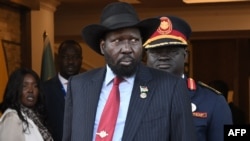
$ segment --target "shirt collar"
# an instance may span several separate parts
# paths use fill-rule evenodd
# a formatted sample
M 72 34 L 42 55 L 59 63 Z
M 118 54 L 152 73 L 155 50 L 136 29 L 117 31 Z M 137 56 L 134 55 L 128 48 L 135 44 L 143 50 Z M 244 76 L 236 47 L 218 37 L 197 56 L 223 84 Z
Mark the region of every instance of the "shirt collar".
M 63 84 L 68 83 L 68 80 L 64 78 L 64 77 L 59 74 L 61 73 L 58 73 L 58 77 L 61 83 Z
M 105 83 L 104 81 L 105 85 L 106 85 L 110 84 L 116 75 L 116 74 L 113 73 L 113 72 L 107 64 L 106 66 L 107 70 L 105 78 Z M 129 83 L 133 83 L 133 82 L 135 78 L 135 74 L 130 77 L 123 77 L 124 80 Z

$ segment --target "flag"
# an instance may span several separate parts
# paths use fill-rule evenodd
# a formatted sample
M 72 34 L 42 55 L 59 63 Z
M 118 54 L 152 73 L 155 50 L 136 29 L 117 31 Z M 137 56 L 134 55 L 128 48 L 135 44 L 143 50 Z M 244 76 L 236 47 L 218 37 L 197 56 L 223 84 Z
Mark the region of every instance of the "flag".
M 5 57 L 2 45 L 0 42 L 0 77 L 1 75 L 0 80 L 0 103 L 2 102 L 3 98 L 3 96 L 5 89 L 8 79 L 7 67 L 6 64 Z
M 40 75 L 42 81 L 45 81 L 49 79 L 55 75 L 56 74 L 54 61 L 53 58 L 52 50 L 51 48 L 50 41 L 45 31 L 44 33 L 44 45 L 42 57 L 42 58 L 41 75 L 41 77 Z

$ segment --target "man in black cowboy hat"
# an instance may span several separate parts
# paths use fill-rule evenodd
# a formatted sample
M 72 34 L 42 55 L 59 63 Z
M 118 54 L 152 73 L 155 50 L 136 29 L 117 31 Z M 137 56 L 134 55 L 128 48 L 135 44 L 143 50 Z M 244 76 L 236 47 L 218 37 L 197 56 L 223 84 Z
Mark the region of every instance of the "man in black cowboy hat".
M 161 23 L 159 27 L 143 46 L 146 48 L 147 60 L 147 65 L 151 67 L 171 73 L 181 78 L 186 81 L 186 86 L 189 90 L 187 94 L 191 99 L 193 118 L 196 128 L 197 137 L 198 141 L 224 141 L 224 124 L 232 124 L 232 118 L 230 110 L 228 106 L 224 97 L 216 91 L 203 83 L 199 82 L 195 82 L 192 78 L 188 78 L 184 75 L 185 61 L 187 56 L 187 52 L 188 40 L 191 33 L 191 29 L 188 23 L 182 19 L 178 17 L 174 16 L 160 16 Z
M 85 27 L 82 32 L 85 42 L 96 52 L 104 56 L 106 63 L 105 67 L 96 69 L 74 76 L 69 79 L 68 88 L 65 104 L 64 126 L 63 141 L 122 141 L 195 141 L 195 134 L 191 111 L 190 100 L 183 80 L 168 73 L 147 67 L 140 63 L 142 56 L 142 43 L 149 38 L 149 37 L 159 25 L 160 21 L 156 18 L 140 21 L 133 7 L 127 3 L 119 2 L 115 2 L 106 6 L 103 11 L 100 24 L 93 24 Z

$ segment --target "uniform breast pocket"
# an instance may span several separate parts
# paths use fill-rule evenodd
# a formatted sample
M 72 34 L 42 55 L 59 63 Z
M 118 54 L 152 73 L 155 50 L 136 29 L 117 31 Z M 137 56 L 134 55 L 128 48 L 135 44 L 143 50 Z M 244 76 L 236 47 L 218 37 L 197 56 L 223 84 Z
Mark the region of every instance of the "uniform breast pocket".
M 207 119 L 205 118 L 194 117 L 193 119 L 194 119 L 195 126 L 201 127 L 202 126 L 207 126 Z
M 207 119 L 205 118 L 200 118 L 194 117 L 193 120 L 194 118 L 194 122 L 196 130 L 198 137 L 198 139 L 203 139 L 206 135 L 208 126 Z

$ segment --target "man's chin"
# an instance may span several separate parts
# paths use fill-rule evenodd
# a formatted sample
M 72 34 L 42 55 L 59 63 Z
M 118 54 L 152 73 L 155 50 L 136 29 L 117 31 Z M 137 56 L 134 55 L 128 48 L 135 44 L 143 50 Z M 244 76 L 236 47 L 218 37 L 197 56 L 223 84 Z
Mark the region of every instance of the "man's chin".
M 120 63 L 120 65 L 114 68 L 111 68 L 114 73 L 120 76 L 125 77 L 129 77 L 133 75 L 136 71 L 137 65 L 133 64 L 135 65 L 132 64 L 128 65 L 121 65 Z
M 71 71 L 68 71 L 67 74 L 68 75 L 70 76 L 78 74 L 74 71 L 75 72 Z
M 158 68 L 158 69 L 166 72 L 170 72 L 170 69 L 168 68 Z

